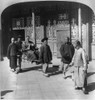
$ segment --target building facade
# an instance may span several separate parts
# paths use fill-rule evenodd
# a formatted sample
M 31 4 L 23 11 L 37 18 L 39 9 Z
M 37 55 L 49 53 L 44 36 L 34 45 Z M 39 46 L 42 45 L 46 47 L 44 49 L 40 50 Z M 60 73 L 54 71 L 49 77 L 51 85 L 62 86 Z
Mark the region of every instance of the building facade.
M 17 38 L 19 34 L 20 35 L 21 35 L 24 42 L 26 36 L 29 36 L 32 41 L 38 46 L 36 47 L 40 47 L 41 43 L 41 39 L 44 37 L 48 37 L 49 41 L 48 41 L 52 51 L 53 56 L 60 57 L 59 49 L 61 45 L 64 41 L 67 36 L 71 38 L 70 39 L 72 43 L 77 39 L 81 41 L 82 45 L 86 52 L 89 57 L 89 60 L 95 59 L 94 53 L 95 49 L 95 18 L 93 9 L 86 4 L 79 2 L 77 2 L 77 0 L 75 0 L 76 2 L 71 2 L 74 0 L 69 0 L 65 1 L 64 0 L 58 1 L 41 1 L 37 0 L 39 1 L 23 2 L 19 2 L 9 5 L 3 9 L 1 13 L 0 24 L 1 24 L 0 29 L 1 27 L 0 34 L 0 60 L 2 60 L 4 56 L 6 56 L 7 49 L 8 45 L 10 42 L 10 38 L 13 37 Z M 89 2 L 88 4 L 91 6 Z M 8 0 L 11 1 L 12 3 L 12 0 Z M 25 0 L 21 0 L 23 1 Z M 87 0 L 83 0 L 85 1 Z

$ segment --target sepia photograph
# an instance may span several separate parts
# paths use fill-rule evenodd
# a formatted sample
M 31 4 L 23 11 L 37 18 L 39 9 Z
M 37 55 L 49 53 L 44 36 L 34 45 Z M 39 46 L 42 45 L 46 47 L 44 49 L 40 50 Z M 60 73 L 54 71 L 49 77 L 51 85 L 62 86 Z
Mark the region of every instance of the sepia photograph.
M 95 0 L 0 0 L 0 100 L 95 100 Z

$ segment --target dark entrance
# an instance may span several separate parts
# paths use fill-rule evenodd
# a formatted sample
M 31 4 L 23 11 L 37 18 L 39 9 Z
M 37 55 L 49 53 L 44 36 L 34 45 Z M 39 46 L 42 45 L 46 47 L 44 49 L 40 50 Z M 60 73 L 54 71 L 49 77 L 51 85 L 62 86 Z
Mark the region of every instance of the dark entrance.
M 12 32 L 12 36 L 15 37 L 16 40 L 20 35 L 21 37 L 23 42 L 24 40 L 25 42 L 25 31 L 23 30 L 13 30 Z
M 60 56 L 59 49 L 61 45 L 61 41 L 65 42 L 64 41 L 64 38 L 68 36 L 70 37 L 71 31 L 70 29 L 71 25 L 69 20 L 71 19 L 70 14 L 72 3 L 66 2 L 59 2 L 55 1 L 57 2 L 31 2 L 15 4 L 9 7 L 3 12 L 2 17 L 2 21 L 3 37 L 4 52 L 6 55 L 6 49 L 4 48 L 7 48 L 10 42 L 10 38 L 13 37 L 17 38 L 20 34 L 22 36 L 22 40 L 24 41 L 26 36 L 30 36 L 30 38 L 32 37 L 33 29 L 32 20 L 33 18 L 32 13 L 34 13 L 35 24 L 35 28 L 36 42 L 38 47 L 39 47 L 41 43 L 41 39 L 46 36 L 47 38 L 48 36 L 49 42 L 48 40 L 53 56 L 57 56 L 58 57 Z M 75 4 L 75 8 L 76 6 L 78 4 Z M 7 42 L 5 41 L 6 39 L 7 41 Z

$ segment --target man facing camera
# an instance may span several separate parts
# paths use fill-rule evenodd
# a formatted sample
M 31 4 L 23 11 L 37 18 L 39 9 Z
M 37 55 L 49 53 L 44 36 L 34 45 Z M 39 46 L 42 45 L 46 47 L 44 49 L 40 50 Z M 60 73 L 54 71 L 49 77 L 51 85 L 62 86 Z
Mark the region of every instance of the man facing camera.
M 45 76 L 48 76 L 47 72 L 49 64 L 50 63 L 52 59 L 52 55 L 50 47 L 48 44 L 48 38 L 43 38 L 42 40 L 42 44 L 40 48 L 40 52 L 39 57 L 40 61 L 42 64 L 42 69 Z
M 63 76 L 66 80 L 66 73 L 68 66 L 70 63 L 74 54 L 75 49 L 74 48 L 74 47 L 70 41 L 70 38 L 68 37 L 67 36 L 65 41 L 67 41 L 65 43 L 61 45 L 60 51 L 61 57 L 61 66 L 60 64 L 59 68 L 60 66 L 59 71 L 63 71 Z
M 8 57 L 11 70 L 11 71 L 15 72 L 13 71 L 16 71 L 17 65 L 17 54 L 18 50 L 17 46 L 15 42 L 15 40 L 12 36 L 11 41 L 11 42 L 8 47 L 7 52 L 7 57 Z

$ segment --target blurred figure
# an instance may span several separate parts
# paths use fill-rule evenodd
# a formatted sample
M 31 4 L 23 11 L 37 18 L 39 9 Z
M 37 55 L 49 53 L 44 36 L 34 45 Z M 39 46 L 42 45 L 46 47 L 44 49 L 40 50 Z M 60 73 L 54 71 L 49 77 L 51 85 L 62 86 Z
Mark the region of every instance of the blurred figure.
M 15 39 L 13 38 L 11 38 L 11 42 L 8 47 L 7 52 L 7 56 L 10 62 L 8 63 L 10 63 L 10 67 L 13 72 L 16 71 L 17 65 L 17 54 L 18 50 L 17 46 L 15 42 Z
M 70 63 L 74 54 L 74 50 L 75 52 L 74 47 L 70 41 L 70 38 L 68 37 L 66 37 L 66 42 L 65 43 L 61 45 L 60 49 L 61 59 L 61 65 L 59 67 L 59 71 L 62 71 L 64 75 L 63 76 L 66 80 L 66 73 L 68 66 Z
M 31 43 L 33 42 L 29 40 L 29 36 L 27 36 L 25 42 L 25 47 L 27 51 L 30 50 L 30 43 Z
M 88 94 L 87 89 L 86 91 L 85 84 L 86 80 L 84 79 L 86 79 L 87 67 L 86 55 L 85 52 L 82 47 L 80 42 L 77 40 L 75 43 L 75 47 L 76 49 L 71 63 L 69 64 L 74 66 L 74 81 L 75 89 L 82 89 L 85 94 Z
M 17 73 L 23 70 L 21 68 L 22 56 L 22 43 L 21 36 L 19 36 L 16 43 L 18 49 L 17 56 L 17 64 L 19 68 L 17 72 Z
M 40 61 L 42 64 L 42 69 L 45 76 L 49 76 L 47 73 L 48 68 L 49 64 L 50 63 L 52 59 L 52 55 L 50 47 L 48 44 L 48 38 L 43 38 L 41 42 L 42 42 L 42 44 L 40 48 L 40 52 L 39 57 Z
M 24 53 L 27 57 L 27 61 L 30 61 L 31 63 L 36 62 L 34 61 L 39 59 L 39 53 L 38 49 L 35 44 L 31 41 L 29 39 L 29 35 L 28 37 L 27 35 L 26 40 L 23 45 L 23 51 Z
M 34 52 L 30 49 L 32 49 L 31 46 L 33 44 L 32 40 L 31 42 L 29 36 L 27 36 L 25 41 L 23 45 L 23 52 L 26 56 L 27 61 L 31 61 L 31 56 L 33 53 Z

